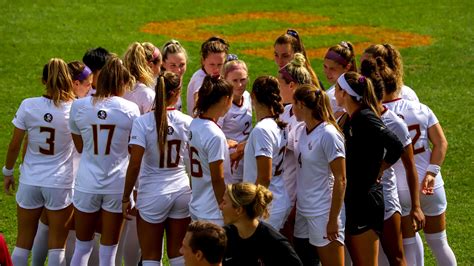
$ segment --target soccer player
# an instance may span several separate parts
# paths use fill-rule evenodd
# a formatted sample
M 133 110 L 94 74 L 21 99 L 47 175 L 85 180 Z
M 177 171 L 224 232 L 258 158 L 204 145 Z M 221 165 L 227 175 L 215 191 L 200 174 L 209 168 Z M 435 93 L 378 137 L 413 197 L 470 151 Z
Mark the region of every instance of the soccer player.
M 385 86 L 384 105 L 402 118 L 408 126 L 412 141 L 415 161 L 421 190 L 420 199 L 421 208 L 426 218 L 426 223 L 423 229 L 425 238 L 437 261 L 437 265 L 456 265 L 456 258 L 447 241 L 445 212 L 447 207 L 446 194 L 444 188 L 444 183 L 440 171 L 443 162 L 447 151 L 447 142 L 442 128 L 436 116 L 428 106 L 418 102 L 401 99 L 398 84 L 392 81 L 393 86 Z M 407 184 L 403 167 L 399 163 L 394 166 L 397 178 L 398 191 L 402 208 L 402 227 L 404 238 L 405 250 L 416 253 L 417 265 L 423 264 L 422 243 L 416 230 L 413 226 L 412 218 L 409 214 L 412 208 L 408 183 Z
M 310 244 L 314 247 L 312 252 L 318 252 L 322 265 L 344 265 L 344 237 L 345 215 L 343 207 L 346 182 L 345 177 L 345 154 L 344 139 L 331 110 L 329 99 L 325 92 L 312 85 L 300 85 L 294 93 L 294 103 L 293 110 L 298 121 L 304 121 L 304 126 L 297 127 L 293 144 L 295 153 L 298 157 L 297 186 L 295 237 L 302 239 L 309 239 Z
M 181 86 L 184 86 L 183 77 L 186 72 L 187 68 L 187 62 L 188 58 L 187 53 L 184 47 L 176 40 L 170 40 L 164 44 L 161 50 L 162 54 L 163 61 L 161 67 L 162 71 L 169 71 L 177 74 L 180 78 L 181 82 Z M 177 110 L 182 111 L 182 101 L 180 96 L 175 106 Z
M 296 30 L 292 29 L 288 29 L 285 34 L 280 35 L 275 41 L 274 46 L 274 56 L 275 62 L 280 69 L 289 63 L 294 57 L 295 53 L 300 53 L 304 56 L 305 60 L 305 66 L 308 70 L 310 72 L 312 83 L 321 88 L 323 88 L 321 83 L 316 74 L 312 68 L 304 46 L 299 34 Z
M 164 232 L 166 228 L 167 253 L 171 265 L 183 265 L 183 259 L 179 252 L 180 246 L 190 221 L 189 214 L 189 204 L 191 193 L 188 176 L 185 169 L 184 156 L 187 152 L 187 145 L 189 128 L 192 118 L 178 111 L 174 107 L 180 95 L 181 87 L 180 77 L 174 73 L 166 71 L 158 77 L 156 104 L 157 108 L 152 113 L 148 113 L 136 119 L 132 130 L 130 142 L 130 162 L 128 168 L 122 202 L 123 216 L 128 219 L 132 209 L 129 196 L 136 182 L 139 178 L 136 207 L 138 211 L 137 220 L 137 226 L 142 258 L 142 265 L 160 265 Z
M 343 126 L 343 131 L 346 142 L 346 170 L 347 182 L 345 198 L 346 219 L 345 234 L 347 247 L 354 265 L 377 265 L 379 239 L 378 235 L 382 232 L 384 216 L 383 188 L 379 181 L 383 171 L 397 161 L 402 153 L 403 147 L 398 139 L 383 123 L 379 117 L 379 113 L 372 83 L 369 79 L 355 72 L 347 72 L 338 78 L 336 88 L 336 99 L 338 104 L 344 107 L 350 117 Z
M 137 104 L 141 114 L 149 112 L 154 108 L 155 90 L 151 87 L 156 83 L 155 80 L 153 70 L 148 64 L 147 53 L 144 45 L 134 41 L 128 48 L 124 56 L 124 65 L 135 79 L 135 84 L 132 90 L 126 92 L 123 97 L 128 100 Z M 161 63 L 161 55 L 157 49 L 154 57 L 159 58 Z
M 214 76 L 219 76 L 221 72 L 225 62 L 228 52 L 229 48 L 229 44 L 223 39 L 219 37 L 213 36 L 206 40 L 201 46 L 201 68 L 193 74 L 189 82 L 187 89 L 187 111 L 189 115 L 195 117 L 196 114 L 193 113 L 195 108 L 195 104 L 197 100 L 198 92 L 203 84 L 203 80 L 207 75 Z
M 248 182 L 265 186 L 273 193 L 274 200 L 271 207 L 268 223 L 279 231 L 283 226 L 291 209 L 291 204 L 283 177 L 283 162 L 285 154 L 287 142 L 287 135 L 285 131 L 286 123 L 280 121 L 279 116 L 283 113 L 284 109 L 281 100 L 279 84 L 277 78 L 270 76 L 261 76 L 254 81 L 251 94 L 252 102 L 256 115 L 257 123 L 251 133 L 247 142 L 244 153 L 244 182 Z
M 228 180 L 232 183 L 242 182 L 243 176 L 243 157 L 245 145 L 252 128 L 252 108 L 250 95 L 246 90 L 248 79 L 248 70 L 244 61 L 238 59 L 236 55 L 229 54 L 228 59 L 223 68 L 222 77 L 233 86 L 232 106 L 223 118 L 219 119 L 218 123 L 227 138 L 230 150 L 230 157 L 232 164 L 232 180 Z
M 222 199 L 225 189 L 225 179 L 229 178 L 230 171 L 229 152 L 227 142 L 224 134 L 221 129 L 217 124 L 217 120 L 225 115 L 231 106 L 232 102 L 233 86 L 226 81 L 217 77 L 212 77 L 208 75 L 204 79 L 203 84 L 198 93 L 198 97 L 194 111 L 197 115 L 191 123 L 189 130 L 189 153 L 192 190 L 192 198 L 189 207 L 192 220 L 204 220 L 223 225 L 222 217 L 218 206 Z
M 73 199 L 75 210 L 76 242 L 71 265 L 86 265 L 92 249 L 95 228 L 100 216 L 101 220 L 101 233 L 99 259 L 101 265 L 110 265 L 114 264 L 116 252 L 122 226 L 122 196 L 126 169 L 128 165 L 128 142 L 133 120 L 140 115 L 137 105 L 121 97 L 129 87 L 133 78 L 119 58 L 113 56 L 109 59 L 99 75 L 96 95 L 76 100 L 73 104 L 71 110 L 70 127 L 76 149 L 82 154 L 75 185 L 75 191 Z
M 17 242 L 12 254 L 13 265 L 27 265 L 30 251 L 32 247 L 41 214 L 44 209 L 49 222 L 48 245 L 49 265 L 59 265 L 65 263 L 65 245 L 73 210 L 72 206 L 73 168 L 72 161 L 73 145 L 68 123 L 71 106 L 74 97 L 71 78 L 66 63 L 61 59 L 54 58 L 49 61 L 46 69 L 43 73 L 43 82 L 46 88 L 44 96 L 25 99 L 21 104 L 12 122 L 15 126 L 3 170 L 5 190 L 8 194 L 14 185 L 14 164 L 19 154 L 22 142 L 26 133 L 28 138 L 27 150 L 21 168 L 20 185 L 16 195 L 18 223 Z
M 329 48 L 325 55 L 323 65 L 323 69 L 325 74 L 328 81 L 332 86 L 326 91 L 330 100 L 332 110 L 336 119 L 340 117 L 345 112 L 343 108 L 337 105 L 335 95 L 335 85 L 338 77 L 344 73 L 350 71 L 357 72 L 354 49 L 352 43 L 343 41 L 338 44 Z

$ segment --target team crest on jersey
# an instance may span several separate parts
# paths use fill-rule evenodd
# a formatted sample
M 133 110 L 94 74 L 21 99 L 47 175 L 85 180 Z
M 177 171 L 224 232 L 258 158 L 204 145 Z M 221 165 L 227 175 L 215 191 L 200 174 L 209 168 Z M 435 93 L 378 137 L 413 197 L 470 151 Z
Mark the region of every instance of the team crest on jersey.
M 311 150 L 312 150 L 312 146 L 313 147 L 311 142 L 309 142 L 308 145 L 308 149 Z
M 107 114 L 106 111 L 102 110 L 99 110 L 97 114 L 97 117 L 102 120 L 105 120 L 107 118 Z
M 53 117 L 51 113 L 46 113 L 44 116 L 44 121 L 49 122 L 47 123 L 51 123 L 53 119 Z
M 167 133 L 168 135 L 172 135 L 174 132 L 174 131 L 173 127 L 169 126 L 168 125 Z
M 192 131 L 189 131 L 188 136 L 189 141 L 193 140 L 192 139 Z

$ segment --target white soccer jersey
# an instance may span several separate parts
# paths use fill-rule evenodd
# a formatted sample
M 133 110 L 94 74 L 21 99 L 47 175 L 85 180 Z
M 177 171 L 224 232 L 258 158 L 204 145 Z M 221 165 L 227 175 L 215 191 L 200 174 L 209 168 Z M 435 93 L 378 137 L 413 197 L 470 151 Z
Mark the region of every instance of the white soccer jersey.
M 215 122 L 209 119 L 199 117 L 192 120 L 189 130 L 189 154 L 192 190 L 192 198 L 190 204 L 190 213 L 193 215 L 202 219 L 223 219 L 213 190 L 209 166 L 210 163 L 222 160 L 225 162 L 224 168 L 230 169 L 228 165 L 229 159 L 228 147 L 224 133 Z M 228 176 L 224 176 L 228 180 Z
M 403 85 L 400 92 L 400 98 L 412 101 L 419 102 L 419 99 L 417 95 L 414 90 L 409 87 L 405 85 Z
M 433 126 L 439 123 L 435 115 L 428 106 L 418 102 L 401 99 L 391 101 L 383 103 L 387 108 L 391 110 L 404 120 L 408 127 L 412 141 L 414 152 L 415 161 L 420 183 L 421 183 L 426 173 L 426 170 L 430 162 L 431 152 L 428 134 L 428 129 Z M 397 177 L 397 185 L 399 190 L 409 190 L 406 178 L 405 170 L 400 160 L 393 166 Z M 444 184 L 442 179 L 441 172 L 436 176 L 434 188 L 438 188 Z
M 123 97 L 124 98 L 138 105 L 140 113 L 140 114 L 144 114 L 149 112 L 153 110 L 154 106 L 155 96 L 155 91 L 151 88 L 140 82 L 136 82 L 135 86 L 134 86 L 133 90 L 129 91 L 126 92 Z
M 391 110 L 385 109 L 382 114 L 381 119 L 388 129 L 392 131 L 398 138 L 404 147 L 412 143 L 411 138 L 407 126 L 403 120 L 395 113 Z M 384 200 L 388 201 L 392 200 L 399 201 L 397 189 L 397 178 L 393 166 L 385 170 L 383 174 L 381 182 L 383 186 L 384 196 Z M 402 163 L 404 174 L 405 170 L 403 164 L 399 158 L 398 163 Z M 405 175 L 404 175 L 406 180 L 406 173 Z
M 252 129 L 252 108 L 250 95 L 246 90 L 243 95 L 243 101 L 240 106 L 233 103 L 231 107 L 224 117 L 221 117 L 217 122 L 221 128 L 225 135 L 227 139 L 230 139 L 240 143 L 248 139 L 248 137 Z M 243 177 L 243 170 L 244 160 L 242 159 L 239 163 L 238 167 L 234 169 L 232 174 L 234 182 L 240 182 Z M 235 150 L 231 148 L 230 153 L 231 153 Z
M 288 143 L 284 161 L 283 162 L 283 170 L 284 168 L 283 176 L 287 190 L 288 194 L 293 205 L 296 199 L 296 187 L 297 179 L 296 174 L 298 162 L 297 161 L 297 157 L 294 152 L 294 147 L 292 146 L 293 140 L 295 137 L 296 128 L 305 124 L 302 122 L 298 122 L 292 110 L 292 104 L 285 105 L 284 112 L 280 116 L 280 120 L 287 123 L 286 130 L 288 138 Z
M 308 132 L 306 126 L 298 128 L 294 142 L 295 151 L 298 156 L 298 160 L 299 166 L 297 172 L 298 179 L 297 186 L 297 199 L 296 203 L 297 209 L 303 216 L 319 216 L 328 213 L 331 207 L 334 178 L 329 164 L 336 159 L 341 157 L 345 158 L 345 142 L 340 132 L 332 125 L 326 122 L 322 122 L 310 132 Z
M 149 113 L 137 118 L 134 122 L 129 143 L 141 146 L 145 149 L 140 170 L 138 194 L 143 198 L 172 193 L 180 190 L 184 187 L 189 187 L 189 179 L 185 169 L 184 156 L 188 151 L 186 147 L 187 146 L 189 126 L 193 119 L 187 115 L 183 114 L 179 111 L 173 109 L 167 111 L 168 122 L 167 137 L 167 144 L 164 152 L 159 151 L 157 137 L 155 117 L 153 113 Z
M 58 108 L 54 105 L 53 101 L 45 97 L 36 97 L 23 100 L 12 122 L 16 128 L 27 131 L 28 143 L 26 154 L 20 170 L 20 183 L 36 186 L 56 188 L 72 188 L 73 184 L 72 162 L 73 144 L 68 123 L 72 101 L 68 103 L 62 103 Z
M 289 198 L 283 178 L 283 161 L 285 154 L 287 142 L 286 130 L 280 129 L 273 118 L 264 118 L 257 123 L 250 135 L 245 148 L 244 157 L 244 174 L 243 181 L 245 182 L 256 183 L 257 177 L 257 166 L 256 157 L 260 156 L 264 156 L 272 159 L 272 177 L 270 182 L 269 189 L 273 194 L 273 199 L 270 213 L 285 211 L 291 206 L 290 198 Z
M 330 101 L 331 108 L 334 114 L 338 112 L 345 112 L 345 110 L 343 107 L 339 106 L 338 106 L 335 95 L 335 85 L 332 85 L 326 92 L 327 95 Z
M 201 87 L 203 83 L 204 77 L 205 79 L 206 74 L 203 69 L 199 69 L 199 70 L 195 72 L 191 78 L 187 88 L 187 113 L 191 116 L 193 116 L 193 110 L 195 106 L 195 103 L 194 94 L 198 92 Z
M 129 161 L 128 154 L 128 143 L 133 120 L 140 115 L 138 106 L 134 103 L 120 97 L 115 96 L 93 103 L 93 97 L 86 97 L 75 101 L 72 106 L 71 111 L 70 127 L 72 134 L 81 135 L 83 142 L 83 149 L 76 180 L 75 189 L 82 192 L 100 194 L 118 194 L 123 192 L 125 176 Z

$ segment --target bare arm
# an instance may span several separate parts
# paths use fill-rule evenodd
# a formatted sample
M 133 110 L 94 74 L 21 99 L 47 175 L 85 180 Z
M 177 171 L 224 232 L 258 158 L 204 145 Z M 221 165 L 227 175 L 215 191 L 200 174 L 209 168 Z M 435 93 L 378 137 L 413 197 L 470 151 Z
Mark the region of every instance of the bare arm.
M 428 137 L 433 146 L 430 160 L 430 164 L 441 166 L 443 164 L 447 150 L 448 144 L 442 128 L 439 123 L 437 123 L 428 129 Z M 434 183 L 436 174 L 431 172 L 427 171 L 424 178 L 422 182 L 422 191 L 427 194 L 432 194 L 433 192 Z
M 341 157 L 338 157 L 330 163 L 331 170 L 334 176 L 334 182 L 332 196 L 331 206 L 329 216 L 329 220 L 327 226 L 327 237 L 329 241 L 333 241 L 337 239 L 338 235 L 338 217 L 342 208 L 344 200 L 346 184 L 345 158 Z
M 411 201 L 411 209 L 410 214 L 412 218 L 413 226 L 415 231 L 419 230 L 423 228 L 425 223 L 425 218 L 420 206 L 419 196 L 419 192 L 418 175 L 414 158 L 413 147 L 411 143 L 405 147 L 401 157 L 405 169 L 407 182 L 410 191 Z
M 130 219 L 129 215 L 131 210 L 130 201 L 130 196 L 139 174 L 141 164 L 143 156 L 145 150 L 142 146 L 132 144 L 130 147 L 130 159 L 126 175 L 124 190 L 122 202 L 122 209 L 124 218 Z
M 25 135 L 25 130 L 20 129 L 15 127 L 13 133 L 9 146 L 5 163 L 5 169 L 13 169 L 16 161 L 20 152 L 23 139 Z M 15 188 L 15 183 L 13 175 L 9 176 L 4 176 L 4 190 L 7 195 L 11 195 L 11 193 Z
M 83 140 L 81 135 L 72 134 L 72 138 L 76 149 L 79 153 L 82 153 L 83 147 Z
M 257 167 L 257 177 L 256 184 L 264 185 L 267 189 L 269 187 L 272 176 L 272 158 L 263 156 L 258 156 L 256 157 Z
M 218 204 L 222 202 L 225 190 L 224 173 L 224 162 L 223 160 L 219 160 L 214 162 L 209 163 L 209 167 L 211 176 L 211 181 L 215 197 Z

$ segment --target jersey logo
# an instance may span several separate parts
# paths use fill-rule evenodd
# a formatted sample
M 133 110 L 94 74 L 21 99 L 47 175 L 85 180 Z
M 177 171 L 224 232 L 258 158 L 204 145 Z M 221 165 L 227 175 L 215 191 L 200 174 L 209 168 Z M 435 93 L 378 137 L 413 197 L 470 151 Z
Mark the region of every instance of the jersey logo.
M 44 121 L 49 122 L 47 123 L 51 123 L 53 119 L 53 118 L 52 114 L 48 113 L 47 112 L 44 116 Z
M 107 118 L 107 114 L 106 111 L 102 110 L 99 110 L 97 114 L 97 117 L 102 120 L 105 120 Z
M 192 131 L 189 131 L 188 136 L 189 141 L 193 140 L 192 139 Z
M 169 126 L 168 125 L 167 133 L 168 135 L 172 135 L 174 132 L 174 131 L 173 127 Z
M 263 147 L 259 150 L 262 152 L 269 152 L 269 149 L 267 147 Z
M 398 116 L 404 120 L 405 119 L 403 115 L 401 114 L 397 114 L 397 116 Z
M 308 149 L 311 150 L 312 150 L 312 146 L 313 147 L 311 142 L 309 143 L 308 144 Z

